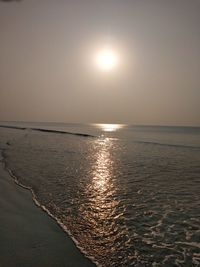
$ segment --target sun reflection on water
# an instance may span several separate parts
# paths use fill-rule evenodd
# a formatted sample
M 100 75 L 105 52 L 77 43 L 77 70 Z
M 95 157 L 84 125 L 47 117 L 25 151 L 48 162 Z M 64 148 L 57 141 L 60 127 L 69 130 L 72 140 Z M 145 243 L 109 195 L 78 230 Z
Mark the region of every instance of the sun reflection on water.
M 95 126 L 106 132 L 113 132 L 119 130 L 124 127 L 126 126 L 123 124 L 95 124 Z
M 91 162 L 88 172 L 89 179 L 87 181 L 87 185 L 85 188 L 86 199 L 89 200 L 81 206 L 81 210 L 82 218 L 86 219 L 89 231 L 87 234 L 87 239 L 86 243 L 89 244 L 88 251 L 92 250 L 93 254 L 96 255 L 97 259 L 100 258 L 109 251 L 113 256 L 116 253 L 114 248 L 120 239 L 120 246 L 124 247 L 128 236 L 128 231 L 124 222 L 124 206 L 120 204 L 122 203 L 118 196 L 117 176 L 119 175 L 119 165 L 118 170 L 116 174 L 116 164 L 119 164 L 118 157 L 120 151 L 116 139 L 101 137 L 91 141 L 91 153 L 88 160 Z
M 88 186 L 87 191 L 91 198 L 91 209 L 95 215 L 96 219 L 100 220 L 103 225 L 106 220 L 113 214 L 118 203 L 113 197 L 116 189 L 114 184 L 113 177 L 113 166 L 114 162 L 112 158 L 111 152 L 113 147 L 113 141 L 108 138 L 101 138 L 96 140 L 94 144 L 94 149 L 95 153 L 93 156 L 94 162 L 93 166 L 91 170 L 91 181 Z M 106 228 L 102 229 L 102 234 L 106 232 Z
M 99 141 L 98 140 L 98 145 L 100 145 L 100 149 L 96 155 L 96 164 L 94 165 L 93 176 L 93 181 L 94 189 L 97 190 L 98 193 L 102 193 L 109 189 L 110 185 L 110 178 L 112 174 L 112 163 L 113 163 L 110 157 L 110 153 L 109 148 L 111 145 L 110 141 L 107 137 L 106 139 Z

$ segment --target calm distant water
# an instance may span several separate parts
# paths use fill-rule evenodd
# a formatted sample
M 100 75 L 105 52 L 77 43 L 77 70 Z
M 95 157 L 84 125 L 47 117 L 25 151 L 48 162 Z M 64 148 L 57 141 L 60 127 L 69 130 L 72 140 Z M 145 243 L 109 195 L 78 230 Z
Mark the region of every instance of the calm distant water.
M 200 128 L 182 127 L 148 127 L 120 125 L 42 124 L 26 124 L 25 126 L 78 133 L 85 133 L 93 136 L 89 137 L 34 131 L 29 129 L 25 130 L 7 129 L 10 142 L 6 152 L 8 165 L 22 184 L 32 187 L 39 202 L 47 208 L 63 225 L 76 241 L 79 247 L 96 262 L 105 267 L 124 266 L 200 266 Z M 19 133 L 12 136 L 11 131 Z

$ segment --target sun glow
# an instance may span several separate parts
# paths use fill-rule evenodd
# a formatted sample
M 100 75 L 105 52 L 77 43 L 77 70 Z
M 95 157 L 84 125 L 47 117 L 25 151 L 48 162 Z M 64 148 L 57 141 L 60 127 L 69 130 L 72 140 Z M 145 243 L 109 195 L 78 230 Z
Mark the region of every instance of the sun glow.
M 118 59 L 117 54 L 112 50 L 106 49 L 98 52 L 96 56 L 96 61 L 98 68 L 104 71 L 110 71 L 114 69 L 117 65 L 118 63 Z

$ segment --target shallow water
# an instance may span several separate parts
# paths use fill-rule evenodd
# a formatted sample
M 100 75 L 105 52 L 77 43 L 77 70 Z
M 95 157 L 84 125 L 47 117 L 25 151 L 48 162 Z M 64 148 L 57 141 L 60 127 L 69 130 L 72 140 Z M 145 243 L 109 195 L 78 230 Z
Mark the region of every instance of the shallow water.
M 46 129 L 63 130 L 69 132 L 79 132 L 93 135 L 96 137 L 85 137 L 27 130 L 1 129 L 1 142 L 9 138 L 9 145 L 4 144 L 7 164 L 22 184 L 29 186 L 33 189 L 39 202 L 47 208 L 55 217 L 59 219 L 86 253 L 102 266 L 200 266 L 200 129 L 185 127 L 146 127 L 95 125 L 51 124 L 35 125 L 27 124 L 36 128 L 41 127 Z

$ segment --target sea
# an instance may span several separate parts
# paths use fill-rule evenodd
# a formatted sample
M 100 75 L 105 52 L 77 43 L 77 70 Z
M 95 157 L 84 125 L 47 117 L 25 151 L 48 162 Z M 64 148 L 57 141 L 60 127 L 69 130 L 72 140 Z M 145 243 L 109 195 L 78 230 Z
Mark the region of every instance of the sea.
M 0 128 L 0 146 L 4 151 L 6 165 L 15 178 L 16 182 L 32 191 L 34 200 L 54 218 L 71 237 L 82 252 L 98 266 L 107 267 L 133 266 L 137 267 L 154 266 L 200 266 L 200 127 L 139 126 L 116 124 L 75 124 L 53 123 L 4 123 L 0 124 L 9 128 Z

